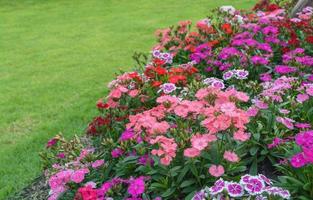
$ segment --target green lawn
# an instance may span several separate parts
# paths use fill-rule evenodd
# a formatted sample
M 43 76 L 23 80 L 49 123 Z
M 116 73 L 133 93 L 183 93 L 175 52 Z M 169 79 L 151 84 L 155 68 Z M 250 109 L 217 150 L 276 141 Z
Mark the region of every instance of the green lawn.
M 229 4 L 242 8 L 250 8 L 256 0 L 162 0 L 27 0 L 0 0 L 0 166 L 0 199 L 3 199 L 24 186 L 40 173 L 40 161 L 38 154 L 49 138 L 60 132 L 69 137 L 75 134 L 81 134 L 88 123 L 96 113 L 95 103 L 98 99 L 106 94 L 106 85 L 112 78 L 119 68 L 130 69 L 133 63 L 131 57 L 134 51 L 148 51 L 154 43 L 154 31 L 158 28 L 164 28 L 181 20 L 191 19 L 194 21 L 205 17 L 209 9 L 217 6 Z

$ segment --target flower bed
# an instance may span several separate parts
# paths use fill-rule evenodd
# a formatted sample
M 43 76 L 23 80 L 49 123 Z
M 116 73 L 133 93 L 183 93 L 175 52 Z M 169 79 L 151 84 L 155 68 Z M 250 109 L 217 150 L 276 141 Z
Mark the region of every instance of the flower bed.
M 48 142 L 46 151 L 41 153 L 51 191 L 49 199 L 99 200 L 106 199 L 195 199 L 291 199 L 313 199 L 313 131 L 311 127 L 313 123 L 313 31 L 312 20 L 313 8 L 307 7 L 294 18 L 288 18 L 288 8 L 266 2 L 256 6 L 254 11 L 239 11 L 230 6 L 224 6 L 214 11 L 208 18 L 201 20 L 192 28 L 190 21 L 179 22 L 178 26 L 156 31 L 158 42 L 150 54 L 134 54 L 137 65 L 135 71 L 121 74 L 109 84 L 110 93 L 106 98 L 98 100 L 97 104 L 100 114 L 88 125 L 86 138 L 75 138 L 69 141 L 59 135 Z

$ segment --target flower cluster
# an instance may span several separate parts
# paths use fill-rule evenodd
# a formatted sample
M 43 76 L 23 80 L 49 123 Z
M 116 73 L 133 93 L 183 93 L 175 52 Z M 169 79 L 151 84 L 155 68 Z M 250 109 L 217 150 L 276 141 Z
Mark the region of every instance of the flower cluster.
M 108 85 L 109 91 L 107 97 L 101 98 L 96 104 L 100 114 L 91 121 L 87 128 L 87 136 L 68 142 L 58 136 L 51 139 L 46 146 L 46 151 L 42 155 L 51 192 L 50 199 L 60 198 L 80 200 L 85 199 L 126 199 L 130 200 L 149 199 L 187 199 L 204 185 L 215 183 L 214 185 L 198 192 L 193 199 L 254 199 L 261 200 L 274 196 L 279 199 L 287 199 L 292 196 L 312 199 L 313 149 L 313 109 L 313 8 L 307 7 L 294 18 L 289 17 L 290 8 L 276 0 L 266 0 L 256 6 L 254 11 L 240 11 L 231 6 L 224 6 L 215 10 L 205 19 L 198 21 L 192 30 L 191 21 L 181 21 L 178 26 L 156 31 L 158 42 L 152 49 L 150 55 L 135 53 L 136 71 L 120 74 Z M 274 178 L 275 185 L 266 176 Z M 247 171 L 252 175 L 244 175 Z M 239 183 L 237 177 L 241 177 Z
M 227 197 L 236 198 L 241 197 L 241 199 L 245 198 L 249 199 L 249 197 L 255 197 L 255 199 L 266 199 L 266 197 L 271 196 L 281 197 L 283 199 L 289 199 L 290 195 L 289 191 L 281 188 L 272 186 L 271 180 L 261 174 L 257 176 L 246 175 L 242 176 L 240 182 L 226 181 L 222 179 L 217 180 L 212 187 L 208 187 L 196 193 L 192 200 L 197 200 L 210 199 L 216 197 L 220 199 L 227 198 Z
M 302 148 L 302 152 L 299 153 L 293 156 L 290 161 L 292 166 L 296 168 L 302 167 L 308 164 L 313 163 L 313 130 L 308 130 L 310 131 L 304 131 L 297 134 L 295 138 L 296 144 L 300 146 Z

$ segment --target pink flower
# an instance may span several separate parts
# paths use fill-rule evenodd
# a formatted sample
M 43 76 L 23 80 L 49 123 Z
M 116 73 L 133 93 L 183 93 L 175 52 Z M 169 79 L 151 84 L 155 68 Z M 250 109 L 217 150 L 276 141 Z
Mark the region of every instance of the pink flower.
M 81 169 L 74 171 L 74 172 L 71 176 L 71 181 L 72 181 L 76 183 L 80 183 L 84 180 L 85 176 L 85 174 L 89 173 L 89 171 L 86 167 L 86 169 Z
M 233 137 L 234 137 L 235 140 L 243 142 L 248 140 L 250 138 L 251 134 L 249 133 L 245 133 L 244 131 L 240 130 L 239 130 L 235 132 Z
M 231 116 L 235 116 L 236 114 L 236 109 L 237 111 L 236 106 L 234 103 L 230 102 L 229 103 L 225 103 L 221 105 L 221 108 L 220 108 L 222 112 L 223 112 L 227 115 Z
M 298 94 L 297 97 L 297 101 L 300 103 L 302 103 L 308 100 L 309 99 L 309 95 L 305 94 Z
M 224 167 L 221 165 L 211 165 L 210 169 L 209 167 L 209 172 L 212 176 L 217 177 L 219 177 L 223 175 L 225 171 L 224 172 Z
M 157 150 L 155 149 L 151 151 L 151 154 L 161 157 L 160 162 L 164 165 L 169 165 L 173 158 L 175 158 L 176 154 L 177 144 L 176 144 L 174 139 L 172 138 L 168 138 L 164 136 L 158 136 L 154 139 L 149 140 L 150 144 L 154 144 L 158 143 L 160 148 L 160 149 Z
M 258 108 L 253 106 L 254 107 L 250 107 L 247 111 L 248 116 L 250 117 L 254 117 L 258 114 L 259 110 Z
M 193 148 L 188 148 L 184 150 L 184 156 L 187 157 L 193 158 L 199 156 L 201 152 L 200 150 Z
M 310 86 L 312 87 L 308 87 L 306 90 L 306 93 L 311 96 L 313 96 L 313 86 Z
M 136 90 L 132 90 L 128 92 L 129 96 L 134 97 L 136 97 L 139 93 L 139 91 L 135 89 Z
M 85 186 L 87 187 L 96 188 L 96 183 L 92 181 L 90 181 L 86 183 Z
M 204 149 L 208 146 L 208 142 L 209 142 L 207 138 L 208 137 L 203 136 L 205 135 L 195 134 L 197 135 L 193 135 L 191 139 L 192 147 L 199 150 L 200 151 Z
M 104 164 L 104 160 L 102 158 L 101 160 L 97 160 L 94 162 L 93 162 L 91 166 L 94 168 L 98 168 Z
M 293 126 L 294 120 L 291 119 L 286 117 L 276 117 L 276 121 L 281 123 L 289 129 L 291 130 L 294 129 L 294 124 Z
M 271 144 L 268 144 L 268 148 L 270 149 L 274 148 L 278 146 L 284 142 L 282 139 L 275 137 L 277 138 L 274 138 Z
M 224 159 L 230 162 L 234 162 L 234 163 L 239 161 L 239 158 L 236 153 L 235 153 L 231 151 L 225 151 L 223 157 Z

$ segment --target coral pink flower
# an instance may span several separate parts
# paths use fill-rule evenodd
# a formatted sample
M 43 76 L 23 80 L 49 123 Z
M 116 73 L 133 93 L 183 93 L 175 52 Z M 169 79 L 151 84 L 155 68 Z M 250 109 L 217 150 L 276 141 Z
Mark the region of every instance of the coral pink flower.
M 115 89 L 111 91 L 109 95 L 111 98 L 118 99 L 122 96 L 122 92 L 118 89 Z
M 224 167 L 221 165 L 211 165 L 210 169 L 209 167 L 209 172 L 212 176 L 217 177 L 219 177 L 223 175 L 225 171 L 224 172 Z
M 155 150 L 155 149 L 151 151 L 152 154 L 161 157 L 160 162 L 164 165 L 169 165 L 173 158 L 175 158 L 176 154 L 177 144 L 176 144 L 174 139 L 172 138 L 168 138 L 164 136 L 158 136 L 154 139 L 150 139 L 150 144 L 154 144 L 158 143 L 160 148 L 161 149 Z
M 184 156 L 187 157 L 193 158 L 199 156 L 201 152 L 200 150 L 193 148 L 188 148 L 184 150 Z
M 139 93 L 139 91 L 135 89 L 136 90 L 132 90 L 128 92 L 129 96 L 134 97 L 136 97 Z
M 236 153 L 235 153 L 231 151 L 225 151 L 223 157 L 224 159 L 230 162 L 234 162 L 234 163 L 239 161 L 239 158 Z
M 197 91 L 196 95 L 195 95 L 197 99 L 202 100 L 210 93 L 206 90 L 208 89 L 201 89 Z
M 204 136 L 199 134 L 195 134 L 197 135 L 193 135 L 191 139 L 191 143 L 193 148 L 198 149 L 200 151 L 204 149 L 208 146 L 208 142 L 210 142 L 206 139 L 208 138 Z
M 243 132 L 245 131 L 239 130 L 235 132 L 233 137 L 234 137 L 235 140 L 243 142 L 248 140 L 250 138 L 251 134 L 247 133 Z
M 222 112 L 224 112 L 226 115 L 231 116 L 235 116 L 236 114 L 236 105 L 234 103 L 230 102 L 228 103 L 226 103 L 222 104 L 220 108 Z

